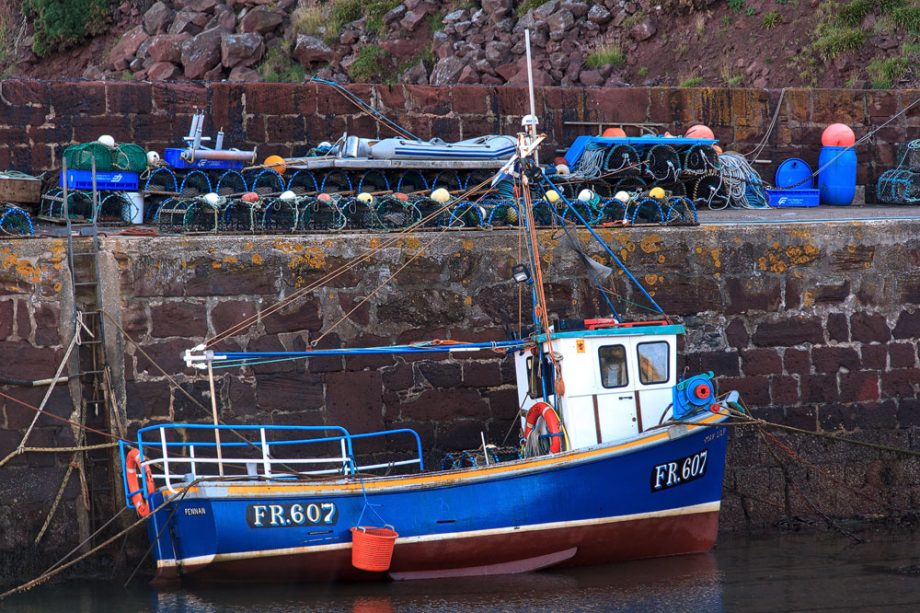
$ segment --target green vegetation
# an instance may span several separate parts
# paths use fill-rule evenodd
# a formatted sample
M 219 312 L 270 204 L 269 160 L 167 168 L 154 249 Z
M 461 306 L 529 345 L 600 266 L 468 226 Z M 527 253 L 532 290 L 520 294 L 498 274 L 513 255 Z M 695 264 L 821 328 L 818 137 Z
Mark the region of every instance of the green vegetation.
M 746 10 L 746 15 L 748 16 L 752 16 L 756 15 L 757 11 L 758 10 L 754 7 L 748 7 Z
M 54 52 L 66 49 L 75 45 L 86 38 L 103 32 L 107 29 L 111 18 L 112 0 L 23 0 L 22 7 L 23 14 L 34 22 L 34 32 L 32 48 L 36 55 L 44 57 Z
M 698 87 L 703 85 L 704 81 L 702 77 L 698 76 L 696 77 L 691 77 L 684 80 L 678 85 L 682 88 L 687 88 Z
M 520 2 L 516 8 L 516 13 L 518 17 L 524 16 L 529 11 L 538 7 L 542 5 L 546 0 L 524 0 Z
M 304 69 L 299 63 L 291 61 L 291 50 L 289 42 L 285 42 L 280 45 L 269 48 L 257 70 L 265 82 L 282 82 L 299 83 L 304 81 L 305 75 Z
M 737 87 L 743 84 L 744 76 L 740 74 L 734 74 L 728 66 L 723 66 L 720 72 L 720 76 L 725 86 L 730 87 Z
M 920 6 L 904 6 L 891 11 L 890 15 L 896 25 L 905 29 L 914 34 L 920 34 Z
M 356 82 L 385 81 L 388 71 L 390 55 L 387 51 L 380 47 L 375 45 L 368 45 L 360 49 L 356 59 L 348 69 L 349 76 Z
M 815 50 L 825 60 L 832 59 L 844 52 L 861 48 L 865 41 L 865 34 L 859 29 L 835 26 L 830 26 L 824 29 L 824 33 L 812 43 Z
M 292 14 L 291 18 L 295 34 L 302 34 L 316 36 L 324 33 L 327 19 L 322 6 L 299 6 Z
M 587 56 L 585 63 L 589 68 L 598 68 L 604 66 L 622 67 L 625 63 L 625 56 L 620 45 L 611 43 L 600 47 Z
M 624 31 L 630 29 L 634 26 L 642 22 L 645 18 L 645 14 L 641 11 L 637 11 L 637 12 L 625 19 L 621 25 L 621 27 Z
M 781 23 L 782 23 L 782 19 L 780 13 L 776 11 L 771 11 L 766 13 L 762 17 L 762 23 L 764 28 L 769 30 L 774 28 Z
M 638 69 L 637 73 L 639 77 L 645 77 L 648 75 L 649 71 L 648 67 L 643 66 Z
M 444 28 L 444 14 L 437 12 L 429 16 L 429 25 L 432 33 L 440 31 Z
M 872 61 L 867 67 L 867 71 L 872 81 L 872 87 L 876 89 L 890 89 L 907 73 L 911 66 L 911 62 L 909 58 L 901 57 L 878 59 Z
M 728 0 L 728 7 L 735 12 L 739 12 L 744 9 L 745 5 L 745 0 Z
M 367 16 L 367 30 L 372 33 L 380 35 L 384 32 L 384 26 L 383 17 L 391 10 L 400 4 L 400 0 L 369 0 L 366 5 L 365 15 Z

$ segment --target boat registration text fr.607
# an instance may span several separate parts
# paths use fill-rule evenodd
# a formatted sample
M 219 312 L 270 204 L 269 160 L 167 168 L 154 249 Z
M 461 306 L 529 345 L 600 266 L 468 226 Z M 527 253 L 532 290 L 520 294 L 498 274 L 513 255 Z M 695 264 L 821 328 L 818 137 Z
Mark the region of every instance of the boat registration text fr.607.
M 650 482 L 652 492 L 659 491 L 698 479 L 704 476 L 707 462 L 708 450 L 704 449 L 692 455 L 662 464 L 655 465 L 651 471 Z
M 337 509 L 335 503 L 329 502 L 322 503 L 294 503 L 272 504 L 256 504 L 248 505 L 246 512 L 247 523 L 252 528 L 292 527 L 302 526 L 333 525 L 337 522 Z

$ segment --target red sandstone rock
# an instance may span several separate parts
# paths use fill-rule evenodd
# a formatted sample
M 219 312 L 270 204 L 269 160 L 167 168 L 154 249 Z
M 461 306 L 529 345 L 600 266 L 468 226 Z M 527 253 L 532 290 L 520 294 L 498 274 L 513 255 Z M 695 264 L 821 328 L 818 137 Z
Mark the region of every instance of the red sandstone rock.
M 221 50 L 222 30 L 218 28 L 212 28 L 201 33 L 182 44 L 181 51 L 181 56 L 185 77 L 189 79 L 200 79 L 210 70 L 220 63 L 221 57 Z
M 284 21 L 285 15 L 265 7 L 260 6 L 248 12 L 241 20 L 239 30 L 244 33 L 253 32 L 265 33 L 273 31 Z
M 139 25 L 125 33 L 109 54 L 110 63 L 115 70 L 123 70 L 127 69 L 130 62 L 134 57 L 140 45 L 149 38 L 148 34 L 144 31 L 143 27 Z
M 153 35 L 165 32 L 169 25 L 172 21 L 175 14 L 173 10 L 166 4 L 159 0 L 148 9 L 143 18 L 143 25 L 144 29 L 148 34 Z
M 182 10 L 177 13 L 170 26 L 167 33 L 174 34 L 188 33 L 192 35 L 196 35 L 202 31 L 209 20 L 208 15 L 188 10 Z
M 449 85 L 456 82 L 464 66 L 463 62 L 455 57 L 447 57 L 438 62 L 432 72 L 429 79 L 431 85 L 438 86 Z
M 221 49 L 222 65 L 227 68 L 242 67 L 248 67 L 258 62 L 264 54 L 265 48 L 262 36 L 257 33 L 253 32 L 244 34 L 226 35 L 222 36 Z
M 308 66 L 313 63 L 320 62 L 328 62 L 332 57 L 332 49 L 324 43 L 324 41 L 318 37 L 299 34 L 297 37 L 297 42 L 293 52 L 293 56 L 302 66 Z
M 181 47 L 184 42 L 191 38 L 191 35 L 184 33 L 175 35 L 169 34 L 163 34 L 153 37 L 150 44 L 147 49 L 147 57 L 154 63 L 168 62 L 176 64 L 181 61 Z

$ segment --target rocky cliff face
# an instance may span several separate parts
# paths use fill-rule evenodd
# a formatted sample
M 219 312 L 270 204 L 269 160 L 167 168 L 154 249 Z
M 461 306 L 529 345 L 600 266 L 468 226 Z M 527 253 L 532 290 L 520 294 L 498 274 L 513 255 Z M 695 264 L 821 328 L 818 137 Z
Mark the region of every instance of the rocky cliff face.
M 144 80 L 300 81 L 312 74 L 345 82 L 397 82 L 434 85 L 467 84 L 525 84 L 524 29 L 530 29 L 537 84 L 596 86 L 655 85 L 776 87 L 810 85 L 833 87 L 892 87 L 916 85 L 918 76 L 912 67 L 920 60 L 919 12 L 909 0 L 889 2 L 874 8 L 861 0 L 547 0 L 291 0 L 127 0 L 115 10 L 113 32 L 57 57 L 39 59 L 22 46 L 32 38 L 20 35 L 12 42 L 20 44 L 7 58 L 8 74 L 45 77 L 75 76 Z M 19 29 L 28 34 L 28 22 Z

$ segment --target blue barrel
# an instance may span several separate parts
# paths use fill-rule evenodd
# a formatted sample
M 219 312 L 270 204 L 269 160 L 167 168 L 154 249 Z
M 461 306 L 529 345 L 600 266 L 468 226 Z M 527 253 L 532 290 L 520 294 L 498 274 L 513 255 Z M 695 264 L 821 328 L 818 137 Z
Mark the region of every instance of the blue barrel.
M 775 184 L 777 188 L 808 189 L 812 188 L 812 168 L 804 161 L 797 158 L 790 158 L 783 161 L 777 169 L 775 176 Z
M 820 204 L 844 206 L 851 204 L 855 196 L 857 161 L 855 150 L 844 147 L 824 146 L 820 152 L 819 161 L 818 187 L 820 191 Z

